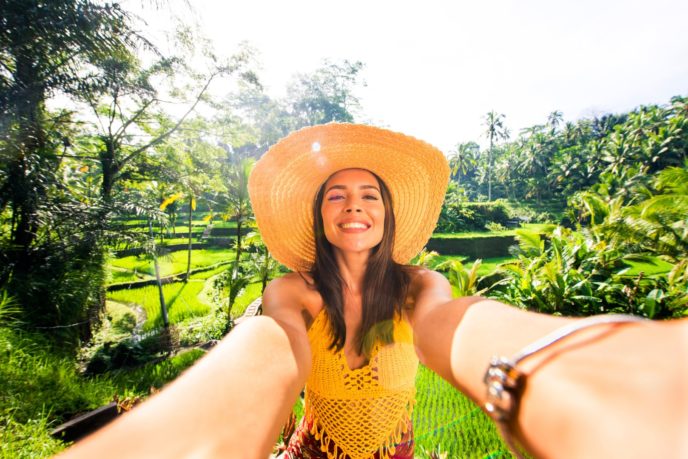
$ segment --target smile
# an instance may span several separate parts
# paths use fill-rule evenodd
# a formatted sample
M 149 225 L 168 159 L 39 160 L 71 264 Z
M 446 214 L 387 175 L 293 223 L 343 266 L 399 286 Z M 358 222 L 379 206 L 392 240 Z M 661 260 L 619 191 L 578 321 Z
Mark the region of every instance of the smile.
M 348 223 L 343 223 L 338 226 L 343 229 L 368 229 L 370 225 L 360 222 L 346 222 Z

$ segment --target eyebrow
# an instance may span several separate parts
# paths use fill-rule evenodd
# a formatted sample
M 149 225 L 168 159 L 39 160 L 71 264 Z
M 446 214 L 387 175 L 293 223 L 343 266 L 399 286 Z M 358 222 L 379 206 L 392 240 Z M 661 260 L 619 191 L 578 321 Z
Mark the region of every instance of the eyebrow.
M 344 185 L 339 185 L 335 184 L 328 188 L 325 192 L 326 193 L 334 189 L 345 190 L 348 188 Z M 373 189 L 380 193 L 380 191 L 376 186 L 372 185 L 362 185 L 358 188 L 361 189 Z

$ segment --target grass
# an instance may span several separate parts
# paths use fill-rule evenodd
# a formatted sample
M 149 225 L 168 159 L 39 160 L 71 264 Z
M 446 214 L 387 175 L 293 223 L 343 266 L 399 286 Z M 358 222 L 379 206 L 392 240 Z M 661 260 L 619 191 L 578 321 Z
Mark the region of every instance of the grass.
M 544 232 L 547 228 L 551 228 L 553 225 L 549 224 L 535 223 L 531 223 L 527 224 L 522 224 L 520 228 L 513 229 L 509 229 L 502 231 L 478 231 L 455 233 L 433 233 L 432 237 L 435 238 L 460 239 L 465 239 L 485 237 L 504 236 L 512 236 L 516 235 L 516 231 L 520 229 L 537 232 Z
M 198 349 L 182 353 L 170 359 L 133 370 L 118 372 L 114 375 L 87 379 L 81 376 L 73 359 L 48 350 L 47 345 L 40 337 L 23 333 L 4 327 L 0 327 L 0 378 L 3 387 L 0 396 L 0 458 L 30 458 L 51 457 L 66 448 L 66 444 L 51 437 L 49 433 L 53 428 L 77 414 L 99 407 L 113 400 L 116 393 L 121 396 L 147 396 L 151 387 L 159 388 L 177 377 L 204 354 Z
M 153 260 L 148 257 L 133 255 L 110 260 L 108 265 L 112 278 L 112 283 L 123 282 L 129 282 L 142 279 L 152 279 L 155 275 Z M 208 266 L 221 262 L 234 260 L 234 252 L 223 248 L 208 248 L 210 249 L 192 250 L 192 269 Z M 160 272 L 162 277 L 186 272 L 188 251 L 184 250 L 178 250 L 159 257 L 158 261 Z
M 0 328 L 0 379 L 2 386 L 0 397 L 0 450 L 2 457 L 48 457 L 65 448 L 63 443 L 49 436 L 49 430 L 75 414 L 95 408 L 109 401 L 114 393 L 114 387 L 110 381 L 101 378 L 85 379 L 79 375 L 73 359 L 48 350 L 47 344 L 40 337 L 23 333 L 7 328 Z
M 193 280 L 188 283 L 180 282 L 164 285 L 163 288 L 170 324 L 175 324 L 189 318 L 207 315 L 211 310 L 211 305 L 203 301 L 198 297 L 205 284 L 202 280 Z M 147 319 L 143 326 L 145 332 L 162 326 L 162 319 L 157 286 L 147 286 L 141 288 L 108 292 L 108 299 L 122 303 L 129 304 L 135 303 L 141 306 L 145 311 Z
M 133 219 L 131 220 L 123 221 L 118 224 L 124 227 L 143 227 L 148 228 L 148 220 L 142 219 Z M 183 226 L 188 229 L 188 216 L 177 216 L 177 226 Z M 208 223 L 201 219 L 192 219 L 192 227 L 205 227 Z M 155 223 L 153 223 L 154 230 L 159 226 Z
M 223 221 L 219 220 L 221 221 L 213 221 L 212 224 L 214 228 L 237 228 L 237 223 L 234 221 Z M 246 226 L 244 223 L 243 227 L 246 228 Z
M 483 458 L 488 456 L 503 455 L 510 457 L 508 450 L 501 440 L 494 424 L 484 412 L 468 398 L 430 370 L 421 365 L 416 381 L 417 395 L 417 403 L 413 413 L 414 435 L 416 443 L 416 452 L 439 450 L 446 453 L 452 458 Z
M 111 376 L 112 383 L 117 389 L 119 393 L 137 396 L 147 396 L 151 388 L 160 389 L 169 382 L 175 379 L 185 370 L 193 365 L 205 352 L 199 349 L 191 349 L 180 353 L 173 357 L 162 362 L 152 363 L 136 369 L 127 371 L 120 371 L 114 372 Z
M 212 269 L 192 274 L 190 279 L 200 280 L 204 280 L 221 273 L 227 270 L 227 265 L 221 265 Z
M 478 269 L 478 277 L 490 274 L 498 268 L 500 264 L 517 260 L 512 257 L 497 257 L 495 258 L 491 258 L 483 259 L 479 268 Z M 434 267 L 443 262 L 451 260 L 456 260 L 461 261 L 466 268 L 470 268 L 474 261 L 467 259 L 467 257 L 460 255 L 439 255 L 433 259 L 431 267 Z
M 231 315 L 233 318 L 237 318 L 244 314 L 245 311 L 249 304 L 260 296 L 261 296 L 261 292 L 262 284 L 258 282 L 249 284 L 245 289 L 242 295 L 237 298 L 232 308 Z
M 657 259 L 651 262 L 626 261 L 630 268 L 624 276 L 637 276 L 641 271 L 647 276 L 664 275 L 672 269 L 673 265 L 660 259 Z M 485 276 L 495 271 L 501 264 L 516 261 L 518 258 L 510 257 L 499 257 L 483 259 L 478 271 L 478 276 Z M 474 260 L 468 260 L 465 256 L 457 255 L 439 255 L 434 259 L 433 266 L 445 261 L 455 259 L 461 261 L 465 267 L 470 268 Z

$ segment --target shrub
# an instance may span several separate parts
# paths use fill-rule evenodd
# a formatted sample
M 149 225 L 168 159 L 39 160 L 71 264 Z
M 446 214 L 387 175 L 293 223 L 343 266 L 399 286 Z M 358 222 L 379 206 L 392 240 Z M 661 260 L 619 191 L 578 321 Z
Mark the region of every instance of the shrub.
M 214 312 L 203 317 L 179 329 L 179 344 L 182 346 L 188 346 L 206 342 L 212 340 L 219 340 L 227 333 L 227 329 L 232 327 L 233 323 L 228 327 L 228 320 L 226 314 L 226 309 L 222 308 L 218 308 Z
M 656 319 L 683 315 L 688 312 L 688 293 L 685 288 L 685 283 L 688 278 L 688 262 L 676 264 L 668 277 L 660 276 L 654 277 L 646 276 L 641 272 L 633 277 L 628 275 L 629 267 L 626 262 L 631 260 L 652 262 L 651 258 L 635 254 L 627 254 L 603 240 L 598 239 L 590 232 L 578 233 L 559 227 L 548 238 L 548 244 L 537 234 L 522 230 L 517 231 L 519 246 L 517 250 L 518 261 L 502 265 L 505 278 L 492 286 L 491 295 L 519 307 L 544 313 L 571 316 L 583 316 L 606 313 L 622 313 L 639 315 Z
M 506 227 L 499 223 L 494 222 L 490 222 L 485 225 L 485 228 L 489 231 L 494 232 L 498 232 L 505 231 Z
M 447 199 L 443 205 L 435 232 L 447 232 L 445 233 L 468 231 L 481 231 L 489 224 L 499 224 L 503 226 L 507 225 L 510 219 L 509 213 L 505 202 L 500 200 L 489 202 L 473 202 L 471 203 L 456 199 L 452 200 Z
M 134 329 L 136 325 L 136 316 L 131 312 L 127 311 L 113 320 L 112 323 L 113 327 L 117 332 L 122 333 L 131 333 Z

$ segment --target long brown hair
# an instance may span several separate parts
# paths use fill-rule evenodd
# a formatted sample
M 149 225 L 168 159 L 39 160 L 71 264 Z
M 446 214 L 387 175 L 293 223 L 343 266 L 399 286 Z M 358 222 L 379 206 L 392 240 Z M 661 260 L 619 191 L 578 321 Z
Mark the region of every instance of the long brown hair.
M 362 321 L 356 337 L 356 343 L 359 354 L 368 356 L 378 338 L 384 343 L 391 343 L 393 339 L 393 321 L 395 313 L 400 315 L 405 302 L 410 282 L 410 277 L 407 267 L 393 261 L 395 222 L 391 195 L 388 188 L 378 176 L 371 172 L 377 180 L 385 210 L 384 229 L 383 237 L 380 243 L 374 247 L 368 260 L 362 287 Z M 344 299 L 343 294 L 344 282 L 337 263 L 332 245 L 325 236 L 321 210 L 324 197 L 326 180 L 317 192 L 313 206 L 315 245 L 315 260 L 311 272 L 315 285 L 323 300 L 330 323 L 332 334 L 332 341 L 329 348 L 338 351 L 343 348 L 346 338 L 346 328 L 344 318 Z

